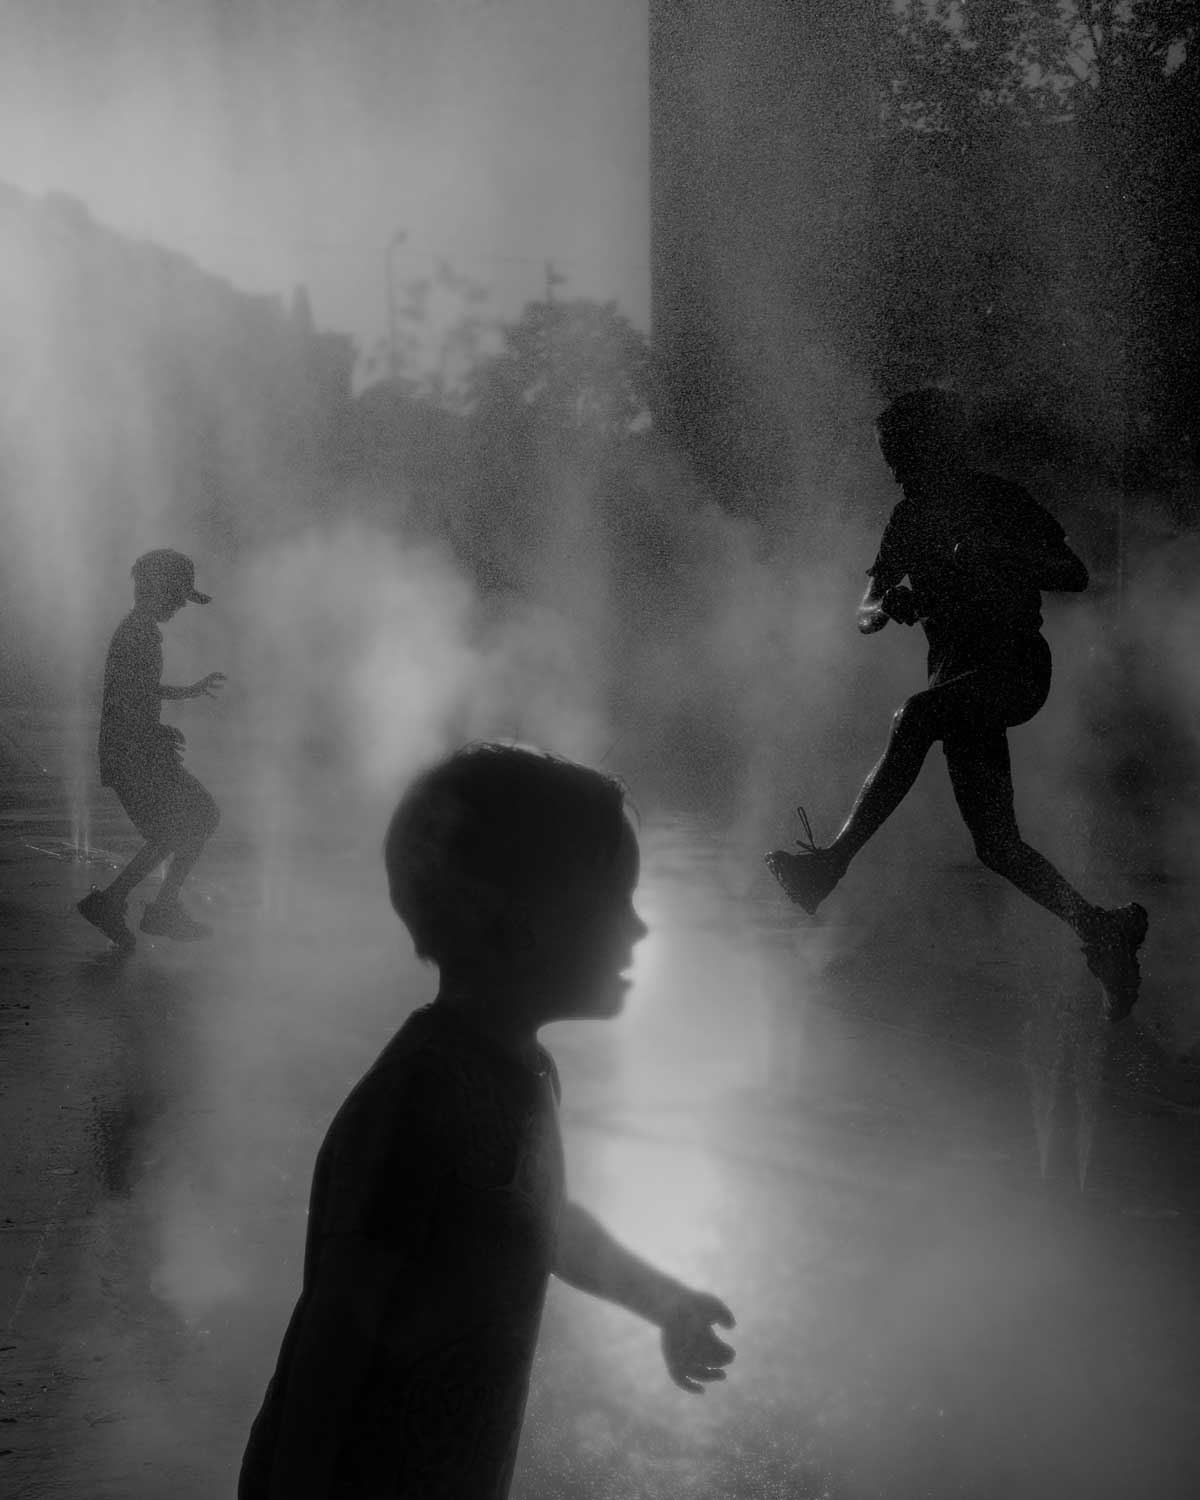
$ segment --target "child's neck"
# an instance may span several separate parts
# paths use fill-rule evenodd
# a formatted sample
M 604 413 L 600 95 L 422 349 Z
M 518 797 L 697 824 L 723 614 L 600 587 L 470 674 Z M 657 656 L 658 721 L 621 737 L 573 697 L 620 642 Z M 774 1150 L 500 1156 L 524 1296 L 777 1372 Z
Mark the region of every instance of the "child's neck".
M 435 1003 L 450 1010 L 473 1031 L 516 1060 L 527 1063 L 535 1059 L 538 1051 L 537 1032 L 540 1022 L 529 1014 L 527 992 L 516 978 L 493 976 L 442 976 Z

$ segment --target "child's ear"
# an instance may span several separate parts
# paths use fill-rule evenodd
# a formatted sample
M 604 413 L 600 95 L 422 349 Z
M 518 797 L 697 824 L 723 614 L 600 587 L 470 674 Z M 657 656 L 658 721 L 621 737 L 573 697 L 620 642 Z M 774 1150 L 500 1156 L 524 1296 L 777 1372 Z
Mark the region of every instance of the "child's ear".
M 522 903 L 510 902 L 502 912 L 498 913 L 489 925 L 488 938 L 490 945 L 497 956 L 510 959 L 529 954 L 537 946 L 534 925 L 528 910 Z

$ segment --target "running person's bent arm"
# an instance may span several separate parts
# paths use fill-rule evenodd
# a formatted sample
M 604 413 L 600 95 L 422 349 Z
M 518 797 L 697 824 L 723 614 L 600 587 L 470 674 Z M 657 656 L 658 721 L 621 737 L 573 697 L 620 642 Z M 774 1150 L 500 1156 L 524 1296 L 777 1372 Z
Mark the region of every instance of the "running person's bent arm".
M 1046 545 L 1029 547 L 993 546 L 969 536 L 954 547 L 955 561 L 968 566 L 982 566 L 1015 573 L 1041 591 L 1083 592 L 1090 583 L 1088 569 L 1063 538 L 1046 538 Z
M 874 576 L 857 610 L 857 627 L 862 634 L 874 633 L 882 629 L 890 619 L 910 626 L 917 623 L 919 617 L 913 592 L 911 588 L 899 583 L 884 588 L 878 578 Z
M 1019 584 L 1047 591 L 1081 592 L 1089 586 L 1088 570 L 1069 545 L 1063 527 L 1056 518 L 1019 486 L 1007 487 L 996 508 L 995 524 L 983 526 L 959 539 L 953 550 L 956 563 L 981 577 L 991 572 Z
M 902 580 L 909 575 L 912 558 L 911 532 L 912 508 L 908 502 L 902 500 L 893 510 L 885 527 L 876 557 L 868 571 L 871 580 L 857 609 L 857 628 L 865 635 L 880 631 L 890 619 L 909 625 L 916 624 L 918 614 L 912 590 L 902 584 Z
M 879 631 L 888 623 L 889 615 L 885 607 L 884 600 L 887 591 L 876 576 L 872 574 L 870 582 L 858 607 L 856 621 L 858 630 L 865 635 Z

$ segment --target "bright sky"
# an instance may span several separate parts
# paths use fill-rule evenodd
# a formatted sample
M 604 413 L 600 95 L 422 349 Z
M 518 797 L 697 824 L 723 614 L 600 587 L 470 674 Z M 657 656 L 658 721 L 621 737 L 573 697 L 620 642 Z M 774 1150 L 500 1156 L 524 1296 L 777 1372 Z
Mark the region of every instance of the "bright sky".
M 547 257 L 568 276 L 564 294 L 614 299 L 643 327 L 649 322 L 646 0 L 0 0 L 0 179 L 36 194 L 58 190 L 82 199 L 102 223 L 168 244 L 244 288 L 289 293 L 298 282 L 308 285 L 319 325 L 350 331 L 364 348 L 385 335 L 385 247 L 397 230 L 407 234 L 394 259 L 399 284 L 430 273 L 438 256 L 494 292 L 485 312 L 508 316 L 542 290 Z

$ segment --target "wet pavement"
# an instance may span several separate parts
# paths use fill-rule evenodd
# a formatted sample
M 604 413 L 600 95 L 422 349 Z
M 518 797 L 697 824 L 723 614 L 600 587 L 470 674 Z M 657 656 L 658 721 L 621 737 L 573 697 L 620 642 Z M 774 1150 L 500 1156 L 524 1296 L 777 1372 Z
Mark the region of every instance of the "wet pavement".
M 551 1027 L 543 1036 L 560 1063 L 571 1190 L 637 1251 L 727 1299 L 739 1318 L 728 1384 L 689 1398 L 666 1380 L 652 1330 L 624 1312 L 552 1286 L 514 1493 L 525 1500 L 731 1500 L 888 1497 L 1184 1499 L 1200 1491 L 1200 1080 L 1167 1059 L 1150 1019 L 1108 1030 L 1077 954 L 1053 925 L 970 868 L 925 870 L 882 927 L 848 900 L 815 924 L 786 910 L 758 866 L 758 848 L 685 819 L 645 814 L 641 907 L 649 925 L 626 1015 L 613 1023 Z M 249 844 L 222 829 L 197 873 L 198 903 L 218 935 L 202 947 L 143 940 L 129 960 L 116 959 L 71 908 L 112 857 L 133 847 L 115 809 L 98 799 L 88 863 L 53 785 L 25 768 L 0 822 L 2 1194 L 0 1212 L 0 1491 L 21 1500 L 208 1500 L 232 1495 L 239 1456 L 298 1286 L 307 1190 L 315 1149 L 334 1109 L 406 1012 L 433 992 L 385 902 L 375 833 Z

